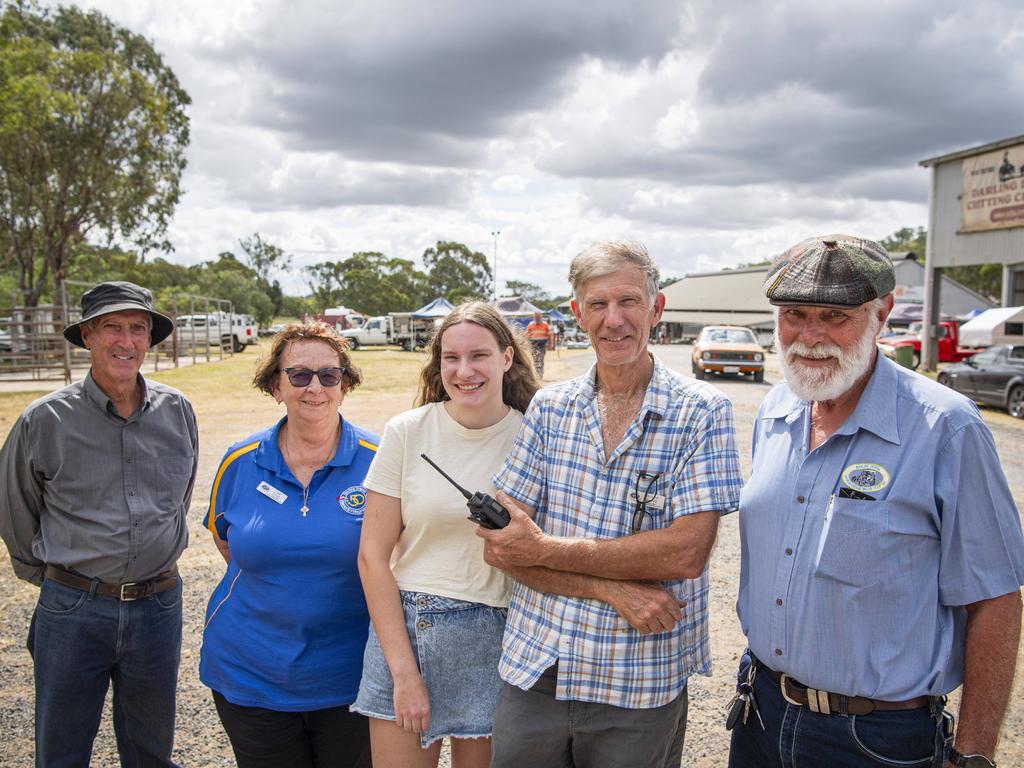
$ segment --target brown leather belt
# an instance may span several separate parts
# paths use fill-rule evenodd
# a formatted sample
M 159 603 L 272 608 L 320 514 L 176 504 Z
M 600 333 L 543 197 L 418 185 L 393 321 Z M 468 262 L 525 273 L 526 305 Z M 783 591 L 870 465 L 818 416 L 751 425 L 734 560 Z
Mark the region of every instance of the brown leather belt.
M 866 715 L 876 710 L 888 711 L 917 709 L 930 707 L 934 697 L 922 696 L 904 701 L 891 702 L 856 696 L 849 696 L 813 689 L 805 686 L 789 676 L 771 669 L 758 660 L 759 674 L 763 674 L 778 684 L 783 698 L 791 704 L 807 707 L 811 711 L 823 714 L 850 714 L 859 716 Z
M 178 582 L 178 572 L 176 567 L 147 581 L 112 584 L 92 579 L 76 574 L 54 565 L 47 564 L 44 573 L 45 578 L 60 584 L 87 592 L 91 592 L 95 582 L 95 594 L 115 598 L 122 601 L 132 601 L 148 597 L 174 588 Z

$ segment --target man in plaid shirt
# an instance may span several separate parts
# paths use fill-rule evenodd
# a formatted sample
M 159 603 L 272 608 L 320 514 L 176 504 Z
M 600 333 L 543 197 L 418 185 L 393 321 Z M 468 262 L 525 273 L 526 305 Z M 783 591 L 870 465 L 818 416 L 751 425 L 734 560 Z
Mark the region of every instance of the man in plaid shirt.
M 686 723 L 688 675 L 710 673 L 707 621 L 707 563 L 721 514 L 735 510 L 742 483 L 730 402 L 716 390 L 668 370 L 647 351 L 647 339 L 662 314 L 665 298 L 658 291 L 658 269 L 642 247 L 626 243 L 603 243 L 588 247 L 574 259 L 568 276 L 574 292 L 573 312 L 593 344 L 598 362 L 586 376 L 540 391 L 528 410 L 511 453 L 495 483 L 512 520 L 505 530 L 477 532 L 485 539 L 485 559 L 515 576 L 499 671 L 506 682 L 495 714 L 492 767 L 525 766 L 678 767 Z

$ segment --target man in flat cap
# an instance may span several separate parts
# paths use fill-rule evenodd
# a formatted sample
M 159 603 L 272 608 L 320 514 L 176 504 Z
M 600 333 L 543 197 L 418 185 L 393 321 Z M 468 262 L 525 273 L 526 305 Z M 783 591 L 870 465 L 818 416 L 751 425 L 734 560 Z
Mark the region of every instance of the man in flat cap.
M 175 563 L 187 543 L 186 519 L 197 466 L 198 431 L 192 406 L 178 390 L 145 379 L 139 372 L 147 349 L 165 339 L 174 329 L 170 319 L 155 311 L 151 292 L 130 282 L 98 284 L 82 296 L 82 320 L 64 329 L 66 340 L 91 352 L 91 368 L 85 379 L 37 400 L 17 419 L 0 453 L 0 534 L 8 548 L 15 575 L 42 587 L 28 632 L 28 648 L 34 661 L 36 766 L 88 766 L 108 686 L 113 683 L 113 724 L 123 766 L 171 766 L 182 615 L 181 584 Z
M 737 610 L 750 647 L 740 662 L 738 700 L 731 711 L 732 737 L 729 765 L 736 768 L 802 765 L 827 766 L 991 766 L 1013 678 L 1021 621 L 1020 585 L 1024 582 L 1024 535 L 990 434 L 972 401 L 877 354 L 875 338 L 893 305 L 894 269 L 884 249 L 876 243 L 842 234 L 803 241 L 775 259 L 765 283 L 766 296 L 777 307 L 776 336 L 786 380 L 768 393 L 754 425 L 752 473 L 740 500 L 741 572 Z M 944 712 L 945 695 L 963 685 L 954 745 L 951 717 Z

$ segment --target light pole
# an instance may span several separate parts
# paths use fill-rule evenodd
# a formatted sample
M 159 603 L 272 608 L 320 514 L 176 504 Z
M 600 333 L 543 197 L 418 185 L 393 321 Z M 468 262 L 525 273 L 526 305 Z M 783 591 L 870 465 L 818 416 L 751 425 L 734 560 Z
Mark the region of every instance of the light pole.
M 497 300 L 497 291 L 498 281 L 497 274 L 498 252 L 498 238 L 501 234 L 500 230 L 490 232 L 494 239 L 494 259 L 493 282 L 493 299 Z

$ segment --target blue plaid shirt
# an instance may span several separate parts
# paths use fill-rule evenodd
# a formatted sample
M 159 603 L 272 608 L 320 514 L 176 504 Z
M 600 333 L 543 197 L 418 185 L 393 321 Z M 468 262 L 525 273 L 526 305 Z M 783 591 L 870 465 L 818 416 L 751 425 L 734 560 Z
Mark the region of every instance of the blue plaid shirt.
M 538 392 L 527 412 L 504 469 L 494 478 L 495 486 L 536 509 L 536 522 L 546 533 L 561 537 L 608 538 L 632 534 L 638 473 L 641 493 L 658 496 L 643 518 L 642 529 L 667 527 L 679 517 L 705 511 L 735 511 L 742 482 L 730 401 L 712 387 L 683 378 L 655 360 L 653 375 L 638 415 L 606 462 L 596 400 L 595 373 Z M 672 630 L 642 636 L 606 602 L 543 593 L 517 582 L 513 587 L 499 670 L 503 680 L 524 689 L 531 688 L 547 667 L 559 662 L 556 698 L 595 702 L 636 709 L 659 707 L 678 697 L 689 675 L 711 673 L 707 618 L 708 577 L 706 568 L 699 578 L 662 583 L 683 603 L 683 619 Z

